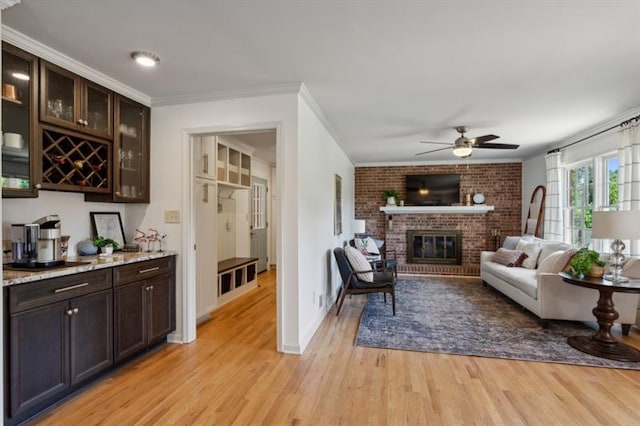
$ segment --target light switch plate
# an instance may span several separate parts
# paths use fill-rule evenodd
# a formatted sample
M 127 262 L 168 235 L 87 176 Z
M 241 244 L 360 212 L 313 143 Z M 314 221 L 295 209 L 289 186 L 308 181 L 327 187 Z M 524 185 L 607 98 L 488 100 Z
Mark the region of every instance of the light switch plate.
M 180 211 L 176 210 L 165 210 L 164 213 L 164 222 L 167 223 L 180 223 Z

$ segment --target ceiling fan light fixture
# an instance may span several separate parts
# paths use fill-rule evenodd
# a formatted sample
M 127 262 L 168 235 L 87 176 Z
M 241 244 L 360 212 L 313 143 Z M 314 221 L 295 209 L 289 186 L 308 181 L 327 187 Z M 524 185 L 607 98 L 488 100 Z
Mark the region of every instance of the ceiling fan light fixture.
M 140 65 L 146 67 L 155 67 L 160 61 L 159 57 L 152 53 L 140 51 L 136 51 L 131 53 L 131 57 Z
M 464 158 L 470 156 L 472 152 L 472 148 L 469 144 L 466 138 L 460 137 L 455 141 L 454 146 L 452 152 L 457 157 Z

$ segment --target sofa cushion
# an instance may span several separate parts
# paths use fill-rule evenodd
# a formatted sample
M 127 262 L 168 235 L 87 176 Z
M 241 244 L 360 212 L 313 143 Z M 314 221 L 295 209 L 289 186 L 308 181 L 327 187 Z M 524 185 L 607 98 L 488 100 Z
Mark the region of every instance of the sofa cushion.
M 516 248 L 517 243 L 520 241 L 521 237 L 519 236 L 507 236 L 504 240 L 501 247 L 510 250 L 515 250 Z
M 526 257 L 523 251 L 515 250 L 510 250 L 503 248 L 499 248 L 497 252 L 494 255 L 492 259 L 493 262 L 510 267 L 517 267 L 521 266 L 522 262 Z
M 346 256 L 354 271 L 371 271 L 371 266 L 363 254 L 358 250 L 348 245 L 345 249 Z M 373 282 L 374 275 L 373 272 L 365 272 L 356 274 L 360 280 L 369 282 Z
M 624 263 L 622 275 L 625 277 L 635 279 L 640 279 L 640 258 L 630 258 Z
M 547 241 L 543 240 L 540 243 L 541 250 L 538 259 L 538 266 L 551 254 L 560 250 L 564 251 L 569 249 L 572 247 L 569 245 L 561 242 L 551 241 Z
M 529 269 L 535 269 L 537 265 L 537 261 L 541 250 L 540 244 L 537 242 L 528 242 L 524 240 L 520 240 L 516 245 L 516 249 L 524 252 L 528 256 L 522 263 L 522 267 Z
M 532 298 L 537 299 L 537 278 L 535 274 L 536 271 L 532 269 L 510 267 L 496 263 L 492 261 L 488 261 L 483 264 L 482 267 L 486 272 L 512 285 Z

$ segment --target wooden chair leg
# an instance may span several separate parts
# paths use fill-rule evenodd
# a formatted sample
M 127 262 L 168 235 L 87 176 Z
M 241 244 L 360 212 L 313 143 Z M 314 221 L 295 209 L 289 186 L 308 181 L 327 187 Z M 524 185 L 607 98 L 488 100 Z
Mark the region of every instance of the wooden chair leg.
M 343 303 L 346 295 L 346 290 L 343 290 L 341 294 L 340 295 L 338 303 L 337 311 L 336 315 L 338 316 Z
M 393 290 L 391 291 L 392 303 L 392 310 L 394 317 L 396 314 L 396 308 L 395 295 L 395 291 Z

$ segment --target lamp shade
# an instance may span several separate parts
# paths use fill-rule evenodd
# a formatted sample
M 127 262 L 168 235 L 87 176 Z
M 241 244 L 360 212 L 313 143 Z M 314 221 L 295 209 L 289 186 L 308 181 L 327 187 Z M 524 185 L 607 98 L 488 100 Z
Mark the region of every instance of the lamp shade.
M 627 211 L 614 211 L 594 212 L 592 226 L 592 238 L 610 239 L 631 240 L 640 239 L 640 210 L 629 210 Z
M 353 230 L 354 234 L 361 234 L 365 233 L 365 220 L 353 220 Z

